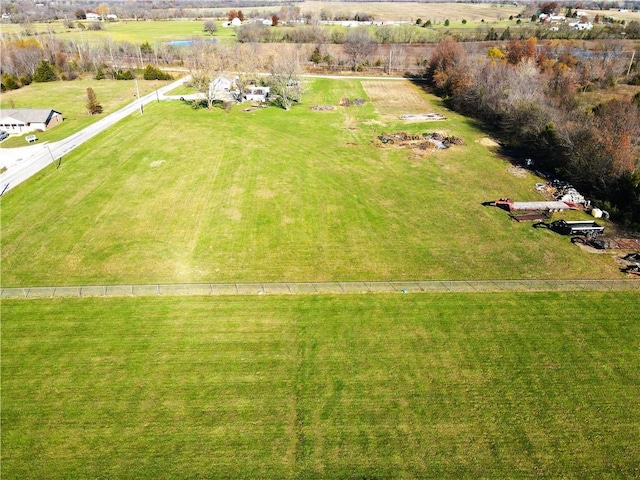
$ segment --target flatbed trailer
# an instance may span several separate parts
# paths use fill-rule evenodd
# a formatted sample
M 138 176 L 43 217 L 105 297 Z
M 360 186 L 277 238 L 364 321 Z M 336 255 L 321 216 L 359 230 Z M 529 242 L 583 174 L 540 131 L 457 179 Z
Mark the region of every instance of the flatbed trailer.
M 543 201 L 521 202 L 514 201 L 508 198 L 502 198 L 493 202 L 493 205 L 504 209 L 510 212 L 517 211 L 533 211 L 560 212 L 566 210 L 575 210 L 580 209 L 580 206 L 570 202 L 560 201 Z
M 548 225 L 551 230 L 564 235 L 583 235 L 589 237 L 594 237 L 603 233 L 605 228 L 593 221 L 573 221 L 557 220 Z

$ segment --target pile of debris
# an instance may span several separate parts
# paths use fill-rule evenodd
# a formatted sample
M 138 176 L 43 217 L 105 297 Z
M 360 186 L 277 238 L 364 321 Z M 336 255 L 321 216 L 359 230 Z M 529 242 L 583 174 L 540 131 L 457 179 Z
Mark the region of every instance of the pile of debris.
M 395 133 L 383 133 L 378 136 L 378 140 L 384 145 L 392 145 L 405 146 L 421 150 L 442 149 L 446 149 L 453 145 L 465 145 L 464 141 L 458 137 L 445 135 L 437 132 L 418 134 L 410 134 L 403 132 L 397 132 Z
M 621 258 L 621 260 L 623 265 L 622 272 L 640 276 L 640 253 L 630 253 Z
M 340 106 L 343 106 L 348 107 L 352 105 L 357 106 L 364 105 L 366 100 L 362 99 L 356 98 L 352 100 L 346 97 L 342 98 L 340 102 Z
M 317 111 L 329 111 L 334 110 L 335 107 L 331 105 L 317 105 L 310 107 L 310 110 Z

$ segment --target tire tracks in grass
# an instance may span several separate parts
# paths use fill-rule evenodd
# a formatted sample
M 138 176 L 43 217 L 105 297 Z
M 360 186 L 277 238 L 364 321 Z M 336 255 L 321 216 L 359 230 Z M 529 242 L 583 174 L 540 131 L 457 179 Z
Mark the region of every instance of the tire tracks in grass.
M 312 422 L 312 413 L 310 409 L 308 400 L 309 392 L 309 383 L 311 372 L 311 361 L 317 348 L 317 344 L 314 339 L 309 339 L 308 332 L 303 320 L 298 318 L 296 340 L 297 346 L 294 394 L 295 402 L 295 418 L 294 422 L 295 440 L 295 478 L 302 480 L 311 477 L 313 472 L 311 462 L 313 450 L 313 439 L 308 429 Z

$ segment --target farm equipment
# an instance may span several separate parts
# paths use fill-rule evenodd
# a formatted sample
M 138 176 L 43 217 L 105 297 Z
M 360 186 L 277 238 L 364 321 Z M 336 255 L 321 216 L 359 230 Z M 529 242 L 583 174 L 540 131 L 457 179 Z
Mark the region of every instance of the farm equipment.
M 547 224 L 543 222 L 533 225 L 537 228 L 548 228 L 559 234 L 566 235 L 580 235 L 585 236 L 588 238 L 594 238 L 604 232 L 604 227 L 593 221 L 572 221 L 558 220 Z
M 577 210 L 581 208 L 578 205 L 570 202 L 560 201 L 548 201 L 526 202 L 516 202 L 508 198 L 502 198 L 488 204 L 502 208 L 510 212 L 519 211 L 531 211 L 560 212 L 566 210 Z

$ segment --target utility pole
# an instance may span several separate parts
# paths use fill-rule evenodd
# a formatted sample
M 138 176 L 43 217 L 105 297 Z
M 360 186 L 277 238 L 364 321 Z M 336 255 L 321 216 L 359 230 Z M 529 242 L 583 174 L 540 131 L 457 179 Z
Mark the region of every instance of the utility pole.
M 138 85 L 137 78 L 135 80 L 136 92 L 139 103 L 139 107 L 141 115 L 143 114 L 143 107 L 142 102 L 140 96 L 139 89 Z

